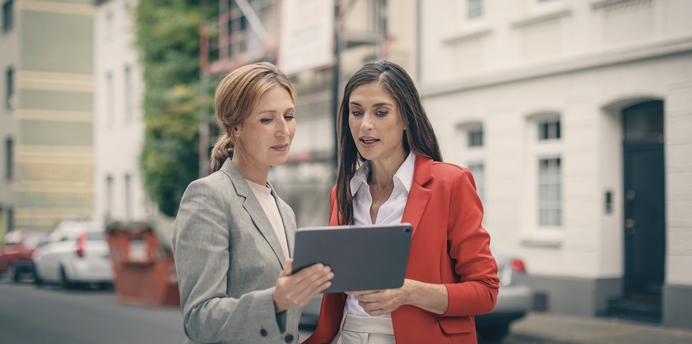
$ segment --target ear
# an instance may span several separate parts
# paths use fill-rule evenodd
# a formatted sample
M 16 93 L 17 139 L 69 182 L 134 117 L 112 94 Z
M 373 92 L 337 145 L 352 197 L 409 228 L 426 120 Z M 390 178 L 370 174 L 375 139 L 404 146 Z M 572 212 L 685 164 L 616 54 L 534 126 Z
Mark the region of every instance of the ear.
M 241 125 L 234 127 L 232 135 L 235 137 L 240 137 L 241 131 Z

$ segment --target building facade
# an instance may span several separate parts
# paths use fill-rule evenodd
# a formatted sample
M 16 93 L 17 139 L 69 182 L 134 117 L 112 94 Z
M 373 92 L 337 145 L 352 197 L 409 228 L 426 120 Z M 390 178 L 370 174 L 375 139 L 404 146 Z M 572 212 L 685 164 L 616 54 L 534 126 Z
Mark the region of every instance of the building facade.
M 485 227 L 491 232 L 493 250 L 523 257 L 533 278 L 536 306 L 554 312 L 587 315 L 610 313 L 630 307 L 672 326 L 692 327 L 692 166 L 692 2 L 679 0 L 522 0 L 518 1 L 446 0 L 435 4 L 422 0 L 420 88 L 427 110 L 440 139 L 445 160 L 467 166 L 474 172 L 486 211 Z
M 90 217 L 92 206 L 93 143 L 92 120 L 93 95 L 92 56 L 93 5 L 90 0 L 44 1 L 2 0 L 2 32 L 0 36 L 0 66 L 3 81 L 0 87 L 3 102 L 0 108 L 0 134 L 2 145 L 3 176 L 0 181 L 0 232 L 22 227 L 48 230 L 65 218 Z
M 142 116 L 141 100 L 144 89 L 141 67 L 138 63 L 138 55 L 134 47 L 133 19 L 132 14 L 138 2 L 126 0 L 107 0 L 97 2 L 94 15 L 94 78 L 95 82 L 94 105 L 94 198 L 93 218 L 102 221 L 116 220 L 123 221 L 139 221 L 151 218 L 156 212 L 156 208 L 145 194 L 139 160 L 144 134 L 145 125 Z

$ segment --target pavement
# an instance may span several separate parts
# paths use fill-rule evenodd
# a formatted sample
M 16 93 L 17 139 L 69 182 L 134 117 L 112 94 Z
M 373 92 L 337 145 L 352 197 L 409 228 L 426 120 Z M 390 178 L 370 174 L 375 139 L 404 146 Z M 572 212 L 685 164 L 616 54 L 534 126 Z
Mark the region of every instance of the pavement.
M 510 344 L 514 343 L 571 344 L 692 344 L 692 329 L 684 329 L 668 327 L 657 324 L 630 321 L 615 318 L 597 317 L 583 317 L 549 313 L 530 313 L 524 318 L 513 323 L 510 330 L 511 335 L 502 343 Z

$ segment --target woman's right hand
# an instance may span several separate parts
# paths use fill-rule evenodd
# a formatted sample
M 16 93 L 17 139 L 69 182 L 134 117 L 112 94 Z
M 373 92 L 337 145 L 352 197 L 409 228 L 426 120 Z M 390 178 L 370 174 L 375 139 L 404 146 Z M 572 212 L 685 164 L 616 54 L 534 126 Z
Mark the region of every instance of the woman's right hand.
M 318 263 L 303 269 L 292 275 L 293 265 L 293 260 L 288 258 L 285 267 L 278 277 L 275 288 L 273 292 L 273 297 L 277 314 L 288 309 L 302 308 L 319 293 L 332 286 L 330 281 L 335 275 L 328 266 Z

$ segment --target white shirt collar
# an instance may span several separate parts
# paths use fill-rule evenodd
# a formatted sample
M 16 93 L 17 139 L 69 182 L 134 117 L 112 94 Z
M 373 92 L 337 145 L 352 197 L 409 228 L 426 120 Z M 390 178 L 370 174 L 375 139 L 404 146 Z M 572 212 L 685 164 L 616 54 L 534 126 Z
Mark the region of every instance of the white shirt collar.
M 415 155 L 412 150 L 394 175 L 395 188 L 399 184 L 403 186 L 406 190 L 408 194 L 412 184 L 415 166 Z M 350 181 L 350 185 L 351 195 L 354 196 L 358 190 L 363 184 L 368 186 L 367 178 L 370 170 L 370 161 L 365 161 L 358 169 Z

